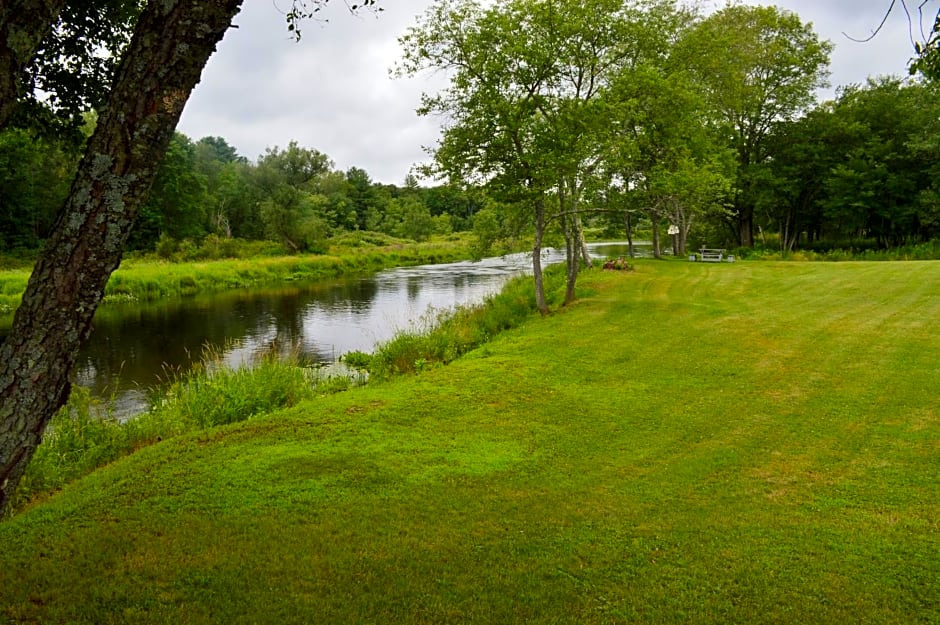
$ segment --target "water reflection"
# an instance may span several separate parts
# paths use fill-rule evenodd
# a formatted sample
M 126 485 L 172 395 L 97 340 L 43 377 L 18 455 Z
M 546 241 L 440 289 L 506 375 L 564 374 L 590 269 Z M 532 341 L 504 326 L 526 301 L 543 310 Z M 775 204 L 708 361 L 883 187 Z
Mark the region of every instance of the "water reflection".
M 388 339 L 401 330 L 418 326 L 437 310 L 478 302 L 487 295 L 498 291 L 509 277 L 532 269 L 529 255 L 521 254 L 477 261 L 394 269 L 364 278 L 327 283 L 299 284 L 248 291 L 238 291 L 161 301 L 145 305 L 115 304 L 99 308 L 92 336 L 79 355 L 75 382 L 91 388 L 96 396 L 113 396 L 118 402 L 118 411 L 126 414 L 146 408 L 145 390 L 165 383 L 169 372 L 187 371 L 201 357 L 206 344 L 222 349 L 226 363 L 239 366 L 273 345 L 298 347 L 305 360 L 328 364 L 352 350 L 372 351 L 376 343 Z M 591 245 L 593 253 L 604 256 L 625 254 L 626 246 Z M 547 250 L 543 260 L 547 264 L 563 261 L 563 253 Z

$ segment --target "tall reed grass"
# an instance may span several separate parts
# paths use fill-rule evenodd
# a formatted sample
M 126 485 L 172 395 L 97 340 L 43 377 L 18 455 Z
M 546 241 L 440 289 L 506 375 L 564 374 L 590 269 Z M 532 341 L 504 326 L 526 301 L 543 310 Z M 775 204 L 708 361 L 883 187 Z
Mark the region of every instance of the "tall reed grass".
M 11 513 L 106 464 L 145 446 L 183 434 L 258 417 L 321 395 L 341 391 L 362 383 L 363 375 L 350 371 L 304 366 L 294 350 L 269 352 L 248 366 L 232 367 L 223 364 L 220 350 L 207 348 L 201 361 L 186 373 L 170 372 L 166 388 L 152 393 L 150 410 L 122 422 L 114 416 L 111 403 L 91 397 L 88 389 L 75 386 L 68 402 L 51 420 L 9 506 Z

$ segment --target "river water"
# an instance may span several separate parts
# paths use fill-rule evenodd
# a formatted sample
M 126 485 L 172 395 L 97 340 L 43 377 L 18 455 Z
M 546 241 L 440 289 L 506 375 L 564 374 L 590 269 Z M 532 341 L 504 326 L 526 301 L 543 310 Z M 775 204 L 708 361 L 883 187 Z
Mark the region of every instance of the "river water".
M 511 276 L 531 271 L 531 256 L 525 253 L 475 261 L 392 269 L 366 277 L 323 283 L 299 284 L 203 295 L 144 304 L 111 304 L 101 307 L 96 315 L 93 333 L 81 352 L 76 368 L 75 383 L 91 388 L 93 396 L 112 398 L 115 411 L 120 417 L 146 410 L 148 392 L 165 384 L 174 374 L 184 372 L 202 359 L 205 347 L 210 345 L 229 365 L 238 366 L 274 346 L 293 346 L 307 362 L 334 363 L 341 355 L 354 350 L 372 352 L 377 342 L 386 341 L 402 330 L 417 328 L 434 316 L 434 311 L 480 302 L 488 295 L 497 292 Z M 624 243 L 590 244 L 591 252 L 598 257 L 626 255 Z M 545 265 L 563 261 L 563 252 L 546 250 L 543 257 Z

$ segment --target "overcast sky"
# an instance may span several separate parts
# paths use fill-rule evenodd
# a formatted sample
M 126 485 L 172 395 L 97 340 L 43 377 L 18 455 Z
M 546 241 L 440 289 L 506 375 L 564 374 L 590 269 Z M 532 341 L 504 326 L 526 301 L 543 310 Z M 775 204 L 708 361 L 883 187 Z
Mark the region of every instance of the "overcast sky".
M 377 182 L 401 184 L 414 163 L 428 160 L 422 146 L 434 145 L 439 131 L 434 118 L 420 118 L 414 113 L 422 91 L 434 91 L 440 79 L 430 76 L 413 79 L 392 79 L 387 71 L 400 56 L 397 39 L 432 2 L 428 0 L 382 0 L 383 13 L 350 16 L 341 1 L 334 0 L 326 10 L 327 23 L 307 22 L 299 44 L 288 36 L 280 6 L 289 6 L 289 0 L 246 0 L 245 6 L 208 65 L 183 114 L 179 130 L 194 140 L 207 136 L 221 136 L 252 161 L 272 146 L 284 147 L 291 141 L 327 154 L 341 170 L 360 166 Z M 751 4 L 774 4 L 797 13 L 806 21 L 812 22 L 818 35 L 835 43 L 831 66 L 833 87 L 864 82 L 870 76 L 906 73 L 906 65 L 913 52 L 907 20 L 899 4 L 880 33 L 870 43 L 853 43 L 843 32 L 857 39 L 868 37 L 880 23 L 891 0 L 780 0 L 747 2 Z M 935 14 L 939 0 L 929 0 Z M 706 6 L 723 6 L 723 2 L 710 2 Z M 915 7 L 921 0 L 908 0 L 908 4 Z M 823 97 L 832 97 L 832 88 Z M 925 24 L 933 23 L 928 15 Z

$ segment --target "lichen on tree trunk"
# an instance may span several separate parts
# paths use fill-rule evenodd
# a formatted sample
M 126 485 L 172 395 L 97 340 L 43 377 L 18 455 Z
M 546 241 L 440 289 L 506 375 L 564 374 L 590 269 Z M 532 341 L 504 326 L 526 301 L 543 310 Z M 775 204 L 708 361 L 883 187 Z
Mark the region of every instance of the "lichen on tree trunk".
M 138 20 L 132 40 L 118 69 L 107 105 L 88 144 L 69 195 L 44 250 L 35 267 L 6 341 L 0 347 L 0 513 L 5 508 L 52 415 L 67 401 L 70 375 L 80 346 L 89 335 L 92 319 L 111 273 L 118 265 L 137 210 L 148 192 L 184 106 L 207 61 L 240 8 L 242 0 L 163 0 L 149 3 Z

